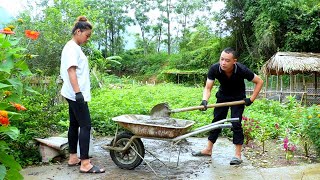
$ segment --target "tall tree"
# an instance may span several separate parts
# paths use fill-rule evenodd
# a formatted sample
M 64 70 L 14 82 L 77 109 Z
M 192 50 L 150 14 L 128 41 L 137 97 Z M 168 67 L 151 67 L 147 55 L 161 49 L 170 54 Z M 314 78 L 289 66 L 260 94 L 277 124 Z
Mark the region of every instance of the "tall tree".
M 131 2 L 131 8 L 132 8 L 134 12 L 134 16 L 135 22 L 139 25 L 141 33 L 141 35 L 143 43 L 144 54 L 146 55 L 147 53 L 149 44 L 156 35 L 157 34 L 151 34 L 151 37 L 148 38 L 148 35 L 152 29 L 152 25 L 150 21 L 150 19 L 148 15 L 149 12 L 154 9 L 152 0 L 135 0 Z
M 315 22 L 319 19 L 319 7 L 317 6 L 318 2 L 307 0 L 297 0 L 299 1 L 283 0 L 280 1 L 276 0 L 225 0 L 226 6 L 221 15 L 221 21 L 225 20 L 226 24 L 226 28 L 231 34 L 232 39 L 231 43 L 242 53 L 242 58 L 250 67 L 259 69 L 260 65 L 271 57 L 277 50 L 302 51 L 318 51 L 319 43 L 319 24 Z
M 62 49 L 64 45 L 71 37 L 71 29 L 76 19 L 80 15 L 84 15 L 88 16 L 88 19 L 91 20 L 90 8 L 85 5 L 85 1 L 79 0 L 57 0 L 52 2 L 47 0 L 43 1 L 39 0 L 29 0 L 30 4 L 25 11 L 20 16 L 24 21 L 23 25 L 17 28 L 36 30 L 40 32 L 40 36 L 36 43 L 30 43 L 28 49 L 31 49 L 34 54 L 39 55 L 28 62 L 33 72 L 37 71 L 38 72 L 46 74 L 55 74 L 59 71 L 60 61 L 60 56 Z M 24 42 L 27 44 L 29 42 Z
M 91 1 L 91 5 L 95 7 L 99 11 L 96 11 L 98 17 L 97 20 L 99 22 L 97 25 L 97 33 L 101 39 L 97 40 L 99 44 L 101 49 L 104 48 L 104 56 L 117 55 L 123 51 L 124 47 L 124 38 L 123 34 L 126 32 L 126 28 L 131 22 L 132 24 L 132 19 L 128 15 L 129 4 L 130 0 L 112 0 L 108 1 L 102 0 L 97 0 L 95 1 Z
M 170 56 L 171 52 L 171 14 L 173 10 L 171 9 L 173 8 L 171 0 L 157 0 L 158 8 L 161 13 L 161 15 L 159 19 L 160 20 L 165 24 L 167 24 L 167 34 L 166 32 L 167 39 L 165 39 L 165 43 L 167 44 L 167 51 Z

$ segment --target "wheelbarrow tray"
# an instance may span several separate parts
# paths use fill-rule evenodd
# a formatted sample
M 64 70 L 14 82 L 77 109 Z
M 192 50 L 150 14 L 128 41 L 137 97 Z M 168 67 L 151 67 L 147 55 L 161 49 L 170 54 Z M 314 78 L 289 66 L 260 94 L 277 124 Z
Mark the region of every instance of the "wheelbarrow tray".
M 151 117 L 146 115 L 137 115 L 131 114 L 129 115 L 123 115 L 112 118 L 112 120 L 116 122 L 122 127 L 132 132 L 134 135 L 139 136 L 147 137 L 164 138 L 174 138 L 181 135 L 185 134 L 188 130 L 195 122 L 190 120 L 187 120 L 171 118 L 151 119 Z

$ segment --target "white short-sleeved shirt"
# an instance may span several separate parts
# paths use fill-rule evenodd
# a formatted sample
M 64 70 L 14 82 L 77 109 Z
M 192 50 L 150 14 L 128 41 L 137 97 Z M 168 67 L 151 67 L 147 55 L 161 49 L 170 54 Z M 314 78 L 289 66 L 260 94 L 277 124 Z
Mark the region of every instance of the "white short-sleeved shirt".
M 71 40 L 66 43 L 66 44 L 63 49 L 61 56 L 60 76 L 63 80 L 63 83 L 61 91 L 61 95 L 66 98 L 75 101 L 75 93 L 70 82 L 69 76 L 67 70 L 72 66 L 76 66 L 76 73 L 79 86 L 80 90 L 82 93 L 84 97 L 84 101 L 88 102 L 89 101 L 91 100 L 90 85 L 90 78 L 88 60 L 81 48 L 81 47 L 72 40 Z

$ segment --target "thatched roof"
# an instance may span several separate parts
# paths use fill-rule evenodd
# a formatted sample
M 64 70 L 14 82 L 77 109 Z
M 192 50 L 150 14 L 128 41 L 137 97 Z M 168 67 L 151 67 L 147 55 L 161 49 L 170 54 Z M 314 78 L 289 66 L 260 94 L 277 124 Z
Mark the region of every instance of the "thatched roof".
M 278 52 L 270 58 L 263 66 L 262 68 L 262 72 L 267 75 L 273 75 L 292 74 L 296 74 L 303 73 L 305 74 L 309 73 L 320 72 L 320 53 L 308 53 L 288 52 Z

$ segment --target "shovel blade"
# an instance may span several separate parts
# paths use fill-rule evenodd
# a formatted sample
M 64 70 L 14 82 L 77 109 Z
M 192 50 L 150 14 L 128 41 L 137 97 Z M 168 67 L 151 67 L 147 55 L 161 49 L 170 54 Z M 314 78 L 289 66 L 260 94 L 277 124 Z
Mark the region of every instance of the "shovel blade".
M 170 112 L 169 105 L 166 103 L 162 103 L 155 105 L 151 110 L 151 119 L 155 119 L 166 118 L 170 116 Z

